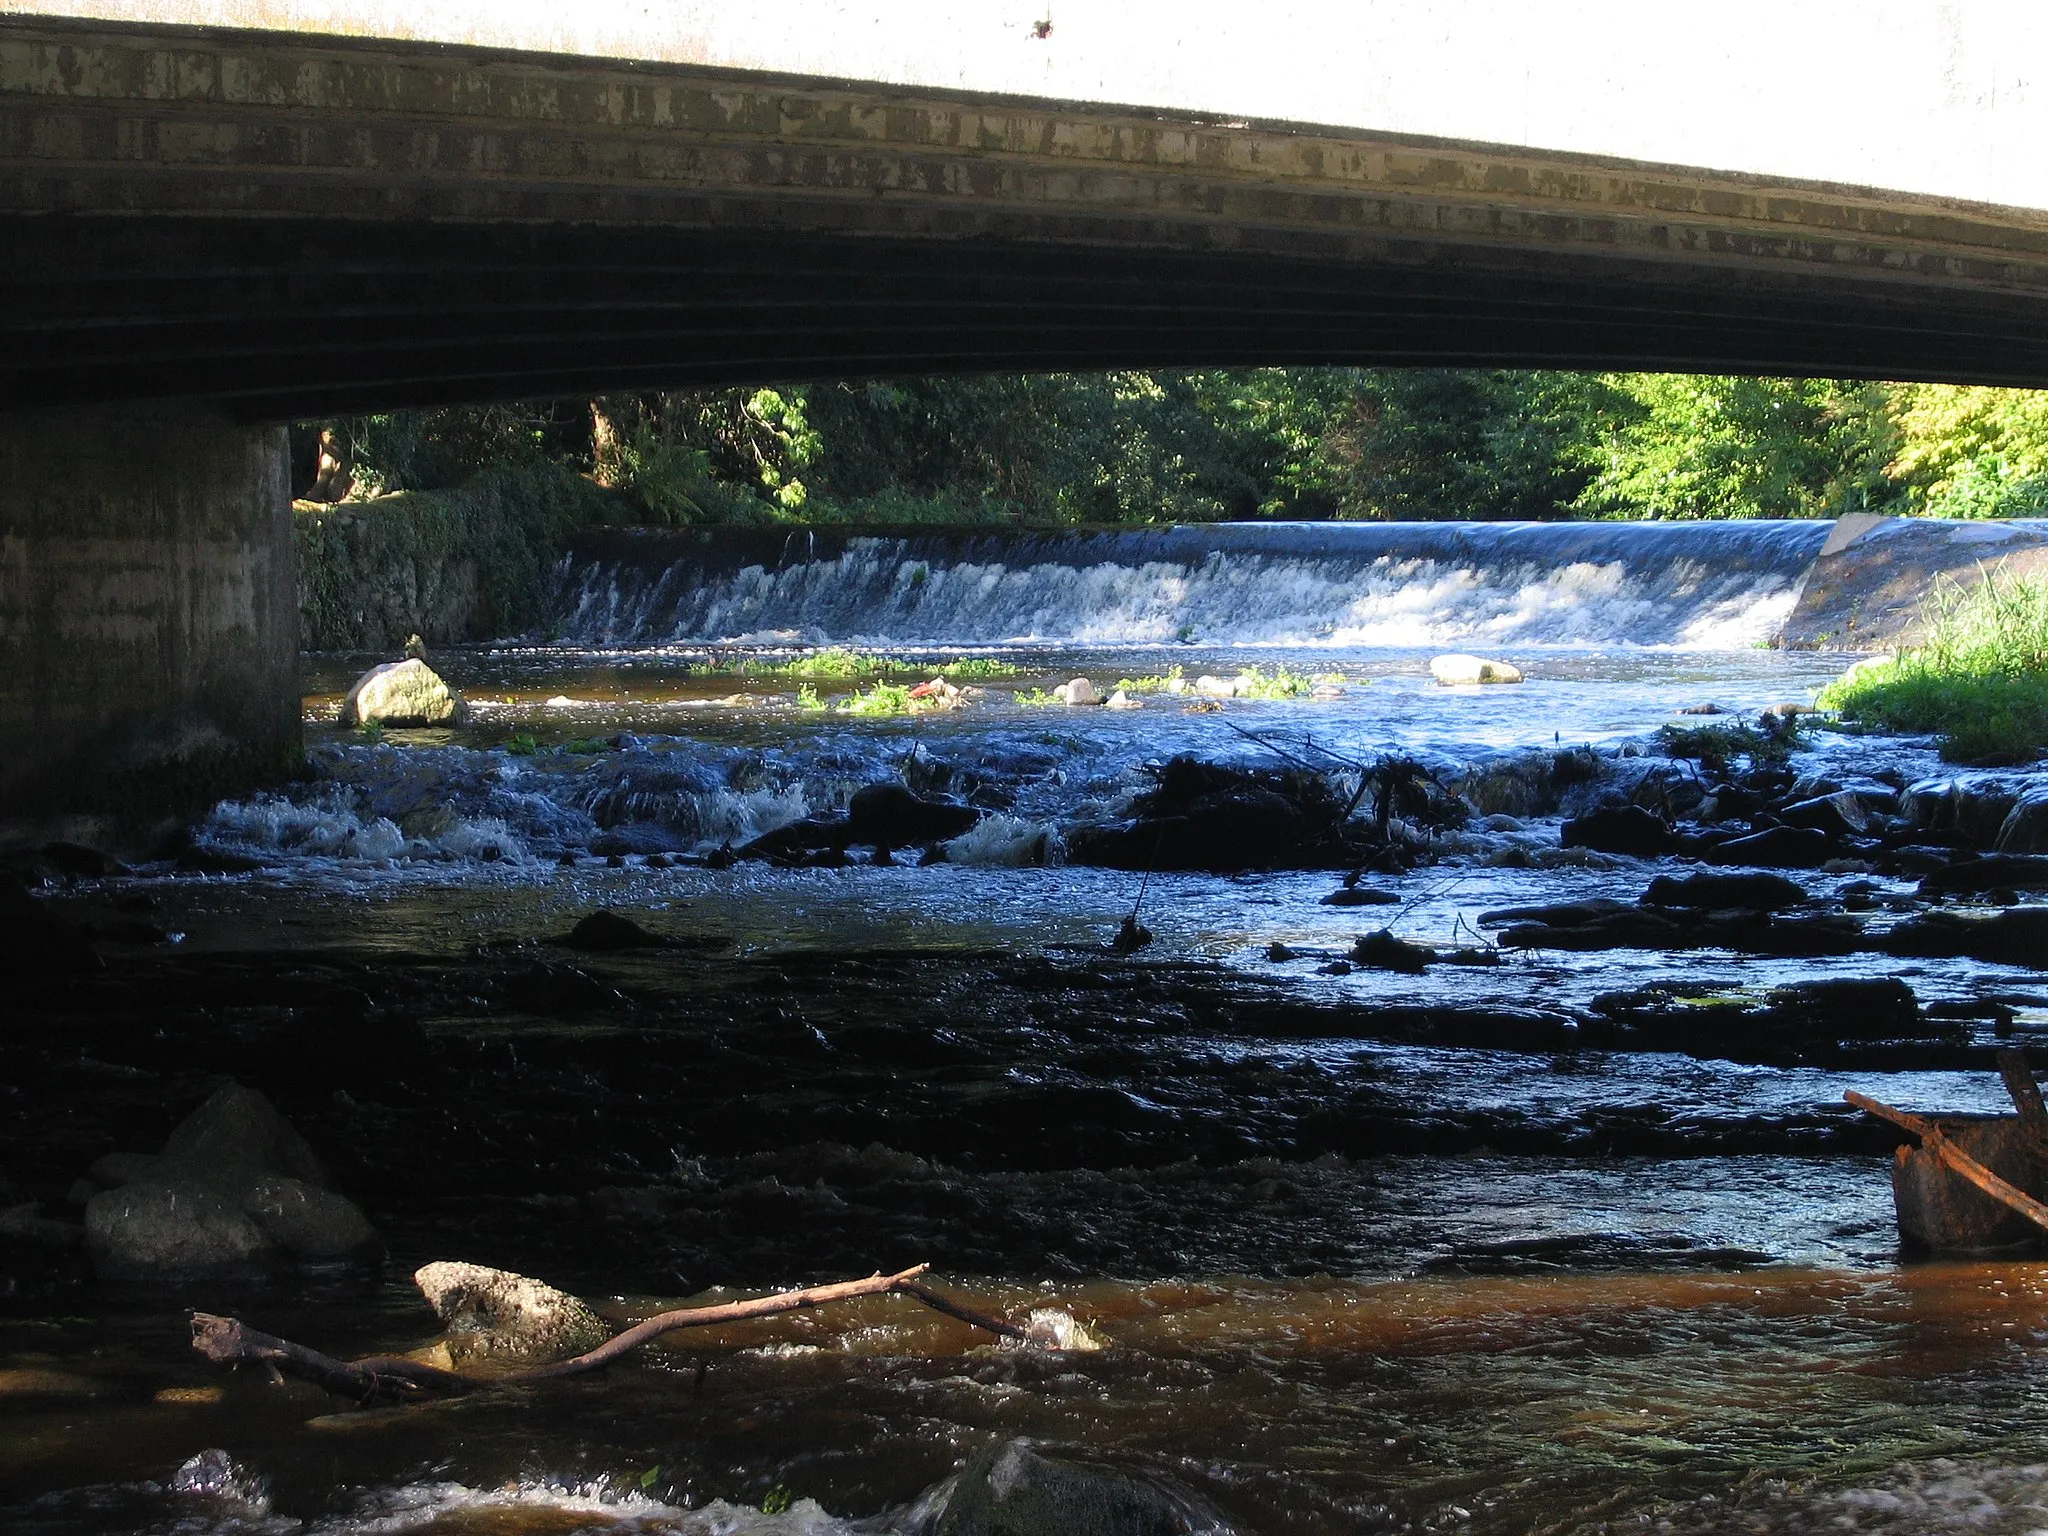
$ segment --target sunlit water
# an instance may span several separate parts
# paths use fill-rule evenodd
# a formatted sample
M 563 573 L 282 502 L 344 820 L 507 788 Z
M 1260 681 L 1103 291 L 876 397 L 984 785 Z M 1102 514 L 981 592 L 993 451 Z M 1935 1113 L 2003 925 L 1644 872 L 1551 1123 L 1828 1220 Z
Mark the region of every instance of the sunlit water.
M 0 1369 L 0 1519 L 21 1532 L 830 1532 L 905 1529 L 919 1498 L 990 1438 L 1025 1434 L 1169 1483 L 1238 1531 L 2024 1532 L 2048 1528 L 2048 1269 L 2030 1262 L 1900 1266 L 1882 1158 L 1843 1150 L 1840 1093 L 1868 1075 L 1649 1056 L 1400 1047 L 1344 1031 L 1340 1007 L 1314 1038 L 1216 1035 L 1195 1019 L 1092 1071 L 1149 1112 L 1223 1122 L 1291 1094 L 1371 1092 L 1414 1118 L 1418 1144 L 1371 1155 L 1261 1153 L 1241 1162 L 1148 1169 L 928 1161 L 870 1149 L 890 1170 L 877 1206 L 944 1245 L 946 1202 L 972 1195 L 1082 1258 L 1039 1271 L 998 1265 L 948 1278 L 993 1308 L 1063 1312 L 1109 1341 L 1100 1352 L 1000 1349 L 899 1299 L 688 1337 L 641 1367 L 429 1409 L 350 1415 L 313 1391 L 213 1373 L 184 1351 L 177 1317 L 151 1301 L 9 1317 Z M 1388 753 L 1416 754 L 1449 778 L 1526 749 L 1590 744 L 1613 755 L 1702 702 L 1740 711 L 1809 698 L 1846 658 L 1739 649 L 1518 645 L 1521 687 L 1443 690 L 1426 676 L 1440 633 L 1407 648 L 1277 645 L 1143 643 L 991 644 L 1003 636 L 934 630 L 918 662 L 998 654 L 1021 668 L 960 712 L 876 722 L 798 708 L 794 681 L 733 664 L 786 658 L 786 645 L 732 646 L 745 621 L 656 636 L 662 594 L 612 580 L 613 644 L 600 644 L 590 578 L 577 642 L 446 651 L 433 662 L 472 702 L 469 727 L 368 741 L 321 725 L 362 658 L 314 658 L 307 688 L 316 781 L 216 811 L 206 841 L 272 861 L 253 875 L 156 875 L 161 908 L 192 951 L 277 944 L 405 955 L 532 940 L 603 904 L 667 932 L 726 936 L 741 955 L 855 950 L 1038 951 L 1081 966 L 1140 895 L 1138 877 L 1059 864 L 1061 831 L 1116 807 L 1169 755 L 1315 764 L 1334 775 Z M 2035 973 L 1963 963 L 1763 962 L 1720 954 L 1543 956 L 1416 977 L 1321 970 L 1368 926 L 1431 942 L 1470 941 L 1479 912 L 1509 904 L 1640 891 L 1651 864 L 1558 851 L 1555 817 L 1474 827 L 1393 887 L 1404 904 L 1362 912 L 1322 906 L 1331 875 L 1154 876 L 1143 889 L 1154 962 L 1208 961 L 1359 1012 L 1414 1002 L 1569 1012 L 1598 993 L 1674 976 L 1758 987 L 1806 975 L 1904 974 L 1925 1001 L 2008 998 L 2026 1037 L 2048 1020 Z M 905 767 L 983 788 L 1010 830 L 935 866 L 790 870 L 673 864 L 821 809 Z M 1158 694 L 1130 713 L 1017 704 L 1014 689 L 1182 670 L 1230 675 L 1253 662 L 1341 678 L 1341 695 L 1197 712 Z M 371 1287 L 250 1300 L 246 1313 L 287 1335 L 362 1353 L 419 1343 L 432 1330 L 402 1278 L 420 1250 Z M 706 1210 L 766 1176 L 788 1194 L 770 1223 L 833 1225 L 867 1179 L 821 1142 L 677 1175 Z M 2004 1098 L 1989 1074 L 1888 1073 L 1882 1096 L 1926 1110 L 1998 1110 Z M 1932 770 L 1926 745 L 1819 735 L 1810 760 L 1840 775 Z M 724 599 L 765 604 L 773 570 Z M 1006 862 L 1044 834 L 1050 865 Z M 800 1270 L 801 1237 L 761 1239 Z M 621 1320 L 662 1304 L 639 1296 L 610 1303 Z M 1469 1128 L 1433 1151 L 1433 1116 Z M 1759 624 L 1728 597 L 1715 624 Z M 1471 1145 L 1472 1124 L 1497 1125 L 1502 1146 Z M 801 638 L 862 638 L 813 623 Z

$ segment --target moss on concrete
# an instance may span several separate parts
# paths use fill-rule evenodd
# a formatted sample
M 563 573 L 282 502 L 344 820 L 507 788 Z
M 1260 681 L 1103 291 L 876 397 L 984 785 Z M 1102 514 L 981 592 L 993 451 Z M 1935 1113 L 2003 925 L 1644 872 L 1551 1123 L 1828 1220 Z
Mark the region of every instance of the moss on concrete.
M 569 534 L 610 511 L 614 499 L 581 477 L 553 465 L 540 463 L 488 469 L 455 488 L 397 493 L 365 502 L 327 506 L 299 503 L 295 521 L 302 647 L 309 649 L 391 650 L 415 633 L 436 644 L 515 634 L 541 621 L 554 571 Z

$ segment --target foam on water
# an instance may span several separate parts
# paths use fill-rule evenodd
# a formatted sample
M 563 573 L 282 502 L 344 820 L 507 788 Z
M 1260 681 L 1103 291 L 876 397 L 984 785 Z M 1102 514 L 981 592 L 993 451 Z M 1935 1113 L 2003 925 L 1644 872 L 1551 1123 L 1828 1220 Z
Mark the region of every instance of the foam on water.
M 1194 635 L 1209 643 L 1289 646 L 1608 645 L 1735 649 L 1767 640 L 1787 619 L 1830 525 L 1820 521 L 1674 524 L 1248 524 L 1058 535 L 851 537 L 786 546 L 761 560 L 746 541 L 614 536 L 573 554 L 563 567 L 565 634 L 593 644 L 791 639 L 866 643 L 1115 645 L 1169 642 Z

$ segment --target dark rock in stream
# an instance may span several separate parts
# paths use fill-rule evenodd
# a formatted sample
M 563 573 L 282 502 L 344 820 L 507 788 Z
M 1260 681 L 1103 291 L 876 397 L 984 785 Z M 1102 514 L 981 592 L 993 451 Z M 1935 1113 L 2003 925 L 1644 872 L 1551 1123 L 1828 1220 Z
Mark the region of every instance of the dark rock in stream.
M 885 782 L 866 785 L 854 793 L 848 804 L 847 843 L 887 849 L 920 846 L 959 837 L 979 823 L 984 813 L 974 807 L 954 802 L 920 797 L 903 784 Z
M 1773 911 L 1807 901 L 1806 890 L 1783 876 L 1765 873 L 1720 874 L 1703 872 L 1683 877 L 1656 876 L 1641 898 L 1643 904 L 1657 907 L 1718 910 L 1738 909 Z
M 671 941 L 608 909 L 599 909 L 580 919 L 568 933 L 557 941 L 563 947 L 582 951 L 600 953 L 637 949 L 669 947 Z
M 1996 889 L 2029 890 L 2048 889 L 2048 856 L 1996 854 L 1980 858 L 1967 859 L 1930 870 L 1921 879 L 1920 890 L 1923 895 L 1964 892 L 1984 892 Z
M 1383 929 L 1360 937 L 1349 952 L 1349 959 L 1361 966 L 1410 974 L 1420 974 L 1440 957 L 1435 949 L 1398 938 L 1388 930 Z
M 102 963 L 85 936 L 78 928 L 52 912 L 10 873 L 0 872 L 0 964 L 10 976 L 61 975 L 99 969 Z
M 2048 906 L 2011 907 L 1986 916 L 1945 910 L 1932 911 L 1899 923 L 1886 937 L 1883 951 L 1894 956 L 1920 958 L 1966 957 L 1990 962 L 2048 970 Z
M 1871 814 L 1854 791 L 1840 790 L 1783 806 L 1776 814 L 1786 825 L 1817 830 L 1832 838 L 1866 835 L 1871 826 Z
M 1674 845 L 1673 829 L 1664 818 L 1640 806 L 1623 804 L 1600 807 L 1563 823 L 1560 838 L 1563 847 L 1585 847 L 1595 851 L 1645 857 L 1653 857 L 1670 851 Z
M 1747 836 L 1732 839 L 1708 849 L 1704 856 L 1707 862 L 1719 865 L 1742 865 L 1783 868 L 1816 868 L 1837 855 L 1836 843 L 1826 832 L 1810 827 L 1778 826 Z
M 287 1262 L 332 1263 L 370 1258 L 378 1251 L 376 1234 L 363 1214 L 347 1199 L 322 1187 L 324 1173 L 311 1148 L 260 1092 L 234 1084 L 218 1090 L 175 1129 L 159 1155 L 111 1154 L 93 1164 L 94 1177 L 118 1186 L 90 1197 L 85 1206 L 85 1238 L 98 1274 L 107 1279 L 159 1282 L 204 1278 L 257 1278 Z
M 1570 923 L 1525 922 L 1506 928 L 1497 939 L 1503 949 L 1548 949 L 1581 953 L 1616 948 L 1656 950 L 1726 949 L 1740 953 L 1786 957 L 1843 956 L 1864 947 L 1861 927 L 1854 917 L 1842 914 L 1789 917 L 1754 911 L 1688 911 L 1676 917 L 1661 910 L 1623 905 L 1615 912 Z
M 908 1536 L 1193 1536 L 1222 1529 L 1221 1522 L 1185 1496 L 1127 1474 L 1040 1452 L 1027 1440 L 994 1443 L 971 1457 L 958 1475 L 922 1500 L 904 1527 Z

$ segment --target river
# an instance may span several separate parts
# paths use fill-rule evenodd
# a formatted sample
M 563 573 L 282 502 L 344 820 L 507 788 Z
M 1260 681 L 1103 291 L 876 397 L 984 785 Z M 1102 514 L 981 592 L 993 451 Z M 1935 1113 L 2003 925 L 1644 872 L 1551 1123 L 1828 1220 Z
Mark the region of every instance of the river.
M 1025 550 L 910 537 L 779 548 L 758 559 L 615 541 L 566 567 L 554 637 L 435 651 L 431 661 L 470 701 L 467 725 L 366 739 L 328 723 L 364 657 L 308 657 L 309 780 L 214 809 L 197 844 L 257 867 L 206 873 L 168 861 L 61 897 L 79 914 L 142 898 L 177 943 L 122 953 L 111 976 L 40 1006 L 68 1030 L 64 1052 L 16 1051 L 18 1121 L 0 1156 L 54 1189 L 100 1150 L 147 1150 L 221 1071 L 262 1083 L 384 1231 L 388 1266 L 250 1291 L 126 1291 L 62 1281 L 0 1300 L 0 1524 L 37 1535 L 886 1531 L 914 1530 L 963 1457 L 1010 1435 L 1151 1480 L 1237 1532 L 2026 1532 L 2048 1527 L 2047 1266 L 2026 1259 L 1908 1264 L 1897 1251 L 1881 1132 L 1840 1104 L 1848 1086 L 1924 1111 L 1997 1111 L 1993 1019 L 2022 1044 L 2048 1031 L 2048 991 L 2035 971 L 1964 961 L 1745 958 L 1725 951 L 1532 952 L 1409 976 L 1343 961 L 1368 928 L 1443 947 L 1474 944 L 1489 909 L 1636 892 L 1669 863 L 1558 846 L 1559 803 L 1437 830 L 1385 909 L 1331 907 L 1331 871 L 1132 874 L 1063 860 L 1077 829 L 1121 812 L 1166 757 L 1316 769 L 1347 791 L 1364 763 L 1406 754 L 1469 796 L 1513 797 L 1536 756 L 1585 748 L 1607 788 L 1661 763 L 1656 730 L 1808 699 L 1851 658 L 1767 649 L 1825 529 L 1771 524 L 1684 530 L 1325 530 L 1286 549 L 1103 535 Z M 1050 1321 L 1065 1349 L 1010 1347 L 891 1297 L 672 1340 L 639 1366 L 437 1406 L 357 1413 L 311 1389 L 214 1371 L 186 1348 L 180 1307 L 225 1310 L 340 1354 L 412 1347 L 434 1331 L 406 1276 L 440 1257 L 503 1264 L 579 1291 L 619 1322 L 689 1297 L 842 1277 L 921 1260 L 980 1306 Z M 1663 984 L 1750 997 L 1804 979 L 1892 974 L 1964 1019 L 1945 1051 L 1786 1061 L 1765 1050 L 1588 1050 L 1572 1034 L 1606 996 Z M 898 775 L 990 813 L 939 862 L 725 863 L 715 855 Z M 908 682 L 980 659 L 965 708 L 862 717 L 829 706 L 869 680 L 802 679 L 789 666 L 831 644 L 888 657 Z M 1042 702 L 1066 679 L 1231 678 L 1249 668 L 1316 679 L 1320 696 L 1223 701 L 1150 690 L 1127 712 Z M 1928 744 L 1813 731 L 1794 767 L 1835 781 L 1903 783 L 1939 771 Z M 575 957 L 548 942 L 595 907 L 625 912 L 689 948 Z M 1447 648 L 1513 660 L 1521 685 L 1445 689 L 1427 665 Z M 1911 880 L 1800 871 L 1815 898 L 1905 896 Z M 1104 945 L 1136 901 L 1154 943 L 1122 959 Z

